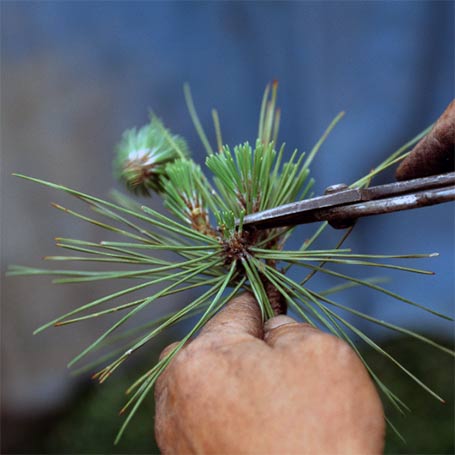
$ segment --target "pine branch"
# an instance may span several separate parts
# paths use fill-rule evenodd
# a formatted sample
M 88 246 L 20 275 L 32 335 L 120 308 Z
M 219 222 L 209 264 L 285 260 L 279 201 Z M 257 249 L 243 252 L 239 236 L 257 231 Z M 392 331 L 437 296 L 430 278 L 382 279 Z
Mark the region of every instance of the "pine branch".
M 391 401 L 397 411 L 403 413 L 409 409 L 381 380 L 372 366 L 366 364 L 352 337 L 356 337 L 383 355 L 437 399 L 442 399 L 367 335 L 337 313 L 342 311 L 387 329 L 414 337 L 450 355 L 452 351 L 419 334 L 340 303 L 328 297 L 346 289 L 363 287 L 450 321 L 452 318 L 380 286 L 384 278 L 363 279 L 329 269 L 332 264 L 364 268 L 371 267 L 432 276 L 430 271 L 398 264 L 400 260 L 431 258 L 437 254 L 372 254 L 358 253 L 341 247 L 353 230 L 347 230 L 335 246 L 317 250 L 312 247 L 329 223 L 321 223 L 298 250 L 288 250 L 285 245 L 295 232 L 293 227 L 266 230 L 244 229 L 243 220 L 245 215 L 308 197 L 314 182 L 310 175 L 310 169 L 326 138 L 344 114 L 337 115 L 307 156 L 294 149 L 288 160 L 284 145 L 277 144 L 281 114 L 276 106 L 278 82 L 266 87 L 261 105 L 257 139 L 253 145 L 246 143 L 232 147 L 224 143 L 217 111 L 212 110 L 218 153 L 213 151 L 197 114 L 189 87 L 185 85 L 184 94 L 194 126 L 208 155 L 204 168 L 193 161 L 185 141 L 181 137 L 170 132 L 153 113 L 147 126 L 125 132 L 116 151 L 115 166 L 117 176 L 132 193 L 148 195 L 154 192 L 161 196 L 168 213 L 163 214 L 118 192 L 113 193 L 112 202 L 63 186 L 18 174 L 22 178 L 68 194 L 85 203 L 91 215 L 54 204 L 56 208 L 78 221 L 96 226 L 102 235 L 106 230 L 116 236 L 115 240 L 94 242 L 63 237 L 56 238 L 56 246 L 72 253 L 48 256 L 46 260 L 58 263 L 76 262 L 81 269 L 40 268 L 10 266 L 9 276 L 51 275 L 57 284 L 82 283 L 86 285 L 99 280 L 134 280 L 134 285 L 125 285 L 121 290 L 85 303 L 38 328 L 35 333 L 51 327 L 71 324 L 118 313 L 118 319 L 68 364 L 73 365 L 90 354 L 97 354 L 101 348 L 114 347 L 112 351 L 78 370 L 90 369 L 100 363 L 104 366 L 93 376 L 102 383 L 138 350 L 168 328 L 198 314 L 200 318 L 174 349 L 136 380 L 128 390 L 130 397 L 120 413 L 129 412 L 118 434 L 117 441 L 162 372 L 189 339 L 239 291 L 248 290 L 255 295 L 264 320 L 289 309 L 307 323 L 328 331 L 346 341 L 359 356 L 385 398 Z M 180 294 L 191 289 L 201 293 L 193 301 L 159 319 L 148 321 L 132 329 L 124 330 L 125 323 L 162 298 Z M 394 153 L 365 176 L 353 183 L 351 187 L 368 187 L 373 177 L 405 157 L 409 149 L 429 130 L 425 130 Z M 340 284 L 328 289 L 315 291 L 307 286 L 317 272 L 340 280 Z M 288 271 L 296 266 L 308 272 L 304 279 L 298 282 L 289 277 Z M 84 269 L 90 262 L 103 264 L 104 270 Z M 132 294 L 147 289 L 147 297 L 134 298 Z M 119 298 L 132 295 L 126 303 L 113 303 Z M 112 264 L 123 264 L 122 270 L 110 268 Z

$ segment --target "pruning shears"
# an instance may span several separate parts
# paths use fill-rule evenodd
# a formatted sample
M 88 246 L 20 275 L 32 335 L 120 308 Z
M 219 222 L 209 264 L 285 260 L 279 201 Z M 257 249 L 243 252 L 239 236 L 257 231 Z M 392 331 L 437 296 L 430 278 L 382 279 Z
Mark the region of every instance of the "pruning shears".
M 343 184 L 333 185 L 327 188 L 323 196 L 295 202 L 245 216 L 242 223 L 245 228 L 253 226 L 258 229 L 276 228 L 327 220 L 333 227 L 340 229 L 352 226 L 359 217 L 368 216 L 423 207 L 455 200 L 455 174 L 454 170 L 455 144 L 455 99 L 438 120 L 432 129 L 415 147 L 398 168 L 396 172 L 397 182 L 366 188 L 349 188 Z

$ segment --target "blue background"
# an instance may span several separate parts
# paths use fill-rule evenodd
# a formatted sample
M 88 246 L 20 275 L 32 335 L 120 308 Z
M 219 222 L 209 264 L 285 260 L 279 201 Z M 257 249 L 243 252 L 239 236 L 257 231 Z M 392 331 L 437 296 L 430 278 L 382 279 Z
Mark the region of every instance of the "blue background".
M 2 257 L 3 367 L 4 408 L 11 412 L 38 412 L 53 406 L 71 392 L 75 379 L 69 379 L 63 363 L 101 332 L 103 323 L 30 337 L 31 330 L 63 311 L 107 291 L 100 286 L 90 290 L 51 288 L 45 279 L 3 279 L 7 264 L 16 263 L 40 266 L 39 257 L 56 252 L 51 238 L 58 235 L 100 240 L 99 233 L 47 208 L 60 195 L 14 179 L 10 174 L 15 171 L 75 187 L 103 197 L 114 184 L 111 175 L 112 151 L 123 130 L 146 122 L 149 108 L 158 114 L 169 128 L 187 138 L 198 162 L 202 163 L 205 157 L 185 108 L 181 87 L 189 81 L 201 119 L 213 140 L 210 111 L 213 106 L 219 109 L 224 141 L 231 145 L 255 138 L 260 101 L 265 84 L 276 78 L 280 83 L 278 104 L 282 109 L 280 139 L 286 141 L 288 152 L 296 147 L 303 151 L 310 149 L 339 110 L 347 114 L 327 140 L 312 169 L 317 194 L 330 184 L 354 181 L 434 121 L 454 97 L 454 6 L 452 2 L 415 2 L 1 2 L 2 124 Z M 441 252 L 440 257 L 408 264 L 436 271 L 435 278 L 395 273 L 387 286 L 409 298 L 448 314 L 454 314 L 454 207 L 449 204 L 359 221 L 348 245 L 360 253 Z M 450 324 L 380 295 L 361 289 L 341 298 L 374 316 L 428 332 L 453 333 Z M 311 228 L 302 228 L 294 247 L 311 233 Z M 392 171 L 376 179 L 377 184 L 392 180 Z M 330 232 L 326 240 L 332 245 L 339 233 Z M 379 273 L 359 270 L 364 277 Z M 321 277 L 316 286 L 329 285 Z M 383 336 L 368 325 L 371 334 Z

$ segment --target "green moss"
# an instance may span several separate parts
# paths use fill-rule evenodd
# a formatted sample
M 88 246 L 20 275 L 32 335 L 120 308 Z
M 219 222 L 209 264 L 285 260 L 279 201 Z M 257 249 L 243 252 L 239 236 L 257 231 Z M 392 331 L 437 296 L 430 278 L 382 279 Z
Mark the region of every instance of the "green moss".
M 452 357 L 434 349 L 430 346 L 413 339 L 400 337 L 382 344 L 382 347 L 394 357 L 402 359 L 402 363 L 420 379 L 435 389 L 437 393 L 445 399 L 446 403 L 442 404 L 428 394 L 422 392 L 419 386 L 404 375 L 381 355 L 376 352 L 366 351 L 365 356 L 368 363 L 373 366 L 383 382 L 387 383 L 390 389 L 395 393 L 412 409 L 406 416 L 399 415 L 388 400 L 383 400 L 386 414 L 406 440 L 404 445 L 389 427 L 387 432 L 385 454 L 455 454 L 454 432 L 454 362 Z M 435 340 L 446 346 L 451 347 L 449 340 Z
M 112 411 L 121 409 L 125 401 L 125 389 L 130 385 L 139 371 L 129 371 L 131 372 L 115 375 L 102 386 L 94 382 L 92 387 L 69 406 L 68 412 L 54 427 L 48 435 L 44 444 L 46 454 L 159 454 L 154 437 L 154 406 L 153 393 L 149 395 L 137 412 L 136 417 L 123 437 L 116 446 L 113 443 L 119 428 L 125 418 Z

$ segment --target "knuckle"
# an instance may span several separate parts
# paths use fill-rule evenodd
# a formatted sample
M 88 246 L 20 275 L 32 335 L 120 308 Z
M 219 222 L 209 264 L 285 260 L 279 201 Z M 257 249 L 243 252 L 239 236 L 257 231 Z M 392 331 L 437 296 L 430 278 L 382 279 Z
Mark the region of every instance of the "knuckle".
M 161 352 L 159 358 L 159 360 L 163 360 L 167 355 L 171 353 L 174 348 L 180 343 L 178 342 L 173 342 L 164 348 Z
M 363 365 L 355 351 L 351 347 L 346 341 L 337 337 L 332 336 L 332 350 L 333 356 L 338 364 L 343 367 L 346 367 L 352 370 L 363 369 Z
M 330 356 L 336 358 L 342 359 L 345 361 L 352 361 L 353 359 L 357 359 L 357 355 L 346 341 L 334 335 L 326 333 L 322 332 L 315 334 L 307 339 L 305 342 L 314 346 L 320 352 L 325 356 Z
M 302 324 L 297 322 L 291 322 L 282 325 L 271 330 L 265 333 L 264 338 L 266 342 L 273 344 L 279 339 L 287 339 L 291 338 L 294 339 L 302 334 L 301 333 L 300 329 L 302 326 Z
M 352 352 L 352 350 L 348 343 L 344 340 L 334 335 L 330 334 L 325 334 L 324 333 L 326 346 L 332 350 L 333 351 L 339 354 L 348 355 Z
M 199 348 L 198 343 L 196 341 L 185 348 L 176 356 L 173 367 L 173 374 L 178 382 L 188 384 L 192 387 L 196 386 L 201 377 L 203 377 L 209 362 L 207 358 L 207 354 L 204 350 Z

